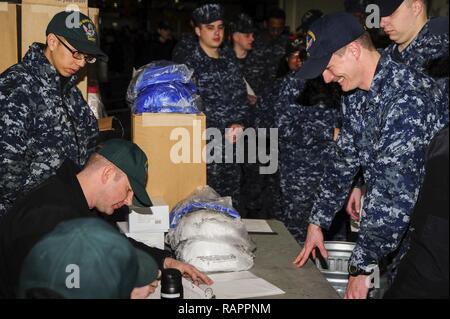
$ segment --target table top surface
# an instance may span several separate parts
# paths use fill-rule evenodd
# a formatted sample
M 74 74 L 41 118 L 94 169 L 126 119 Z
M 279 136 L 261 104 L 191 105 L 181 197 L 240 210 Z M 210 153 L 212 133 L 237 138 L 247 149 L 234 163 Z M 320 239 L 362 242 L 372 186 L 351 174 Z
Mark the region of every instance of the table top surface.
M 269 219 L 268 223 L 276 234 L 250 234 L 257 247 L 254 267 L 250 271 L 256 275 L 268 281 L 284 291 L 286 294 L 267 297 L 267 299 L 337 299 L 341 297 L 338 294 L 311 260 L 302 268 L 296 268 L 293 262 L 300 251 L 301 247 L 281 222 Z

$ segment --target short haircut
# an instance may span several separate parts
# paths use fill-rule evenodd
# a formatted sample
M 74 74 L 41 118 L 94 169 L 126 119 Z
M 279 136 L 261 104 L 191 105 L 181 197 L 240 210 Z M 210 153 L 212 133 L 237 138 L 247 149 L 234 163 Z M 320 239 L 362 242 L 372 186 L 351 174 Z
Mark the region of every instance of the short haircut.
M 370 35 L 366 30 L 359 38 L 355 40 L 356 42 L 360 43 L 362 47 L 366 49 L 371 51 L 376 49 Z M 334 53 L 342 57 L 344 55 L 346 51 L 347 45 L 345 46 Z
M 430 7 L 431 9 L 432 0 L 418 0 L 422 2 L 424 6 L 426 11 L 429 11 Z M 406 5 L 411 6 L 414 1 L 417 1 L 415 0 L 406 0 Z
M 97 170 L 106 166 L 107 165 L 114 165 L 116 168 L 116 173 L 114 177 L 114 181 L 118 181 L 119 180 L 124 176 L 126 176 L 126 174 L 115 165 L 107 159 L 101 155 L 97 153 L 93 153 L 95 154 L 92 154 L 85 166 L 85 169 L 93 171 Z

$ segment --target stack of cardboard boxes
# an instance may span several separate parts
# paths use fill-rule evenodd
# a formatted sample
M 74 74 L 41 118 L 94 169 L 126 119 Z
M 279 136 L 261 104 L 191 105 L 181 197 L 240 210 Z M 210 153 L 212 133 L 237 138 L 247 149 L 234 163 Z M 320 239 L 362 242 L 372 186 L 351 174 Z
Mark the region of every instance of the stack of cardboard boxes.
M 142 214 L 143 210 L 133 209 L 129 217 L 128 223 L 121 223 L 120 228 L 128 236 L 152 246 L 160 248 L 164 246 L 164 235 L 161 236 L 161 232 L 167 232 L 169 228 L 169 213 L 177 203 L 189 196 L 197 187 L 206 185 L 206 176 L 205 147 L 206 143 L 203 139 L 206 127 L 206 118 L 204 114 L 162 114 L 146 113 L 146 114 L 132 114 L 132 139 L 147 155 L 148 163 L 147 191 L 151 198 L 154 205 L 151 209 L 152 214 Z

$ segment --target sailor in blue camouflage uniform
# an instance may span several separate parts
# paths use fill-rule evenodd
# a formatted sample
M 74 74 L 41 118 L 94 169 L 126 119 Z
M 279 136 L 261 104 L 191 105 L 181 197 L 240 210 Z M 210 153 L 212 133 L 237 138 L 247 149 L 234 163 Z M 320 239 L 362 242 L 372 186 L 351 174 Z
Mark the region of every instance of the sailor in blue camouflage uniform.
M 196 46 L 197 46 L 198 40 L 198 39 L 194 32 L 190 32 L 188 33 L 184 33 L 182 34 L 180 39 L 175 46 L 172 53 L 172 60 L 177 63 L 180 63 L 180 61 L 183 61 L 193 53 Z
M 254 36 L 256 29 L 251 18 L 247 15 L 241 12 L 234 20 L 229 23 L 228 30 L 230 40 L 229 47 L 227 44 L 225 48 L 230 50 L 230 55 L 235 58 L 242 74 L 248 85 L 247 89 L 248 97 L 248 103 L 253 106 L 250 110 L 251 112 L 250 116 L 252 120 L 256 117 L 256 113 L 257 95 L 247 80 L 247 78 L 252 78 L 254 72 L 252 59 L 250 58 L 253 50 Z M 253 126 L 254 122 L 249 124 Z
M 331 145 L 334 141 L 339 114 L 339 98 L 333 102 L 333 97 L 328 90 L 322 95 L 316 90 L 305 88 L 318 87 L 317 79 L 306 81 L 297 77 L 296 73 L 307 56 L 304 43 L 299 39 L 292 42 L 286 49 L 288 62 L 295 57 L 299 59 L 297 64 L 288 63 L 290 71 L 281 81 L 279 88 L 278 97 L 275 102 L 275 123 L 279 131 L 281 203 L 281 209 L 277 217 L 281 220 L 299 243 L 305 241 L 309 216 L 323 171 L 324 164 L 328 162 L 328 155 Z M 327 89 L 322 80 L 321 87 Z
M 367 0 L 370 4 L 374 4 L 379 7 L 381 20 L 380 26 L 393 42 L 384 50 L 383 54 L 389 54 L 394 61 L 405 64 L 434 78 L 441 86 L 444 92 L 448 92 L 448 76 L 443 76 L 435 75 L 432 69 L 438 67 L 445 59 L 448 65 L 449 47 L 449 24 L 448 17 L 439 17 L 429 19 L 427 13 L 429 1 L 425 0 Z M 448 112 L 448 106 L 441 111 Z M 359 184 L 364 183 L 360 181 Z
M 246 79 L 250 84 L 258 96 L 266 94 L 266 90 L 273 90 L 273 83 L 276 79 L 277 72 L 280 60 L 284 59 L 285 53 L 285 49 L 288 43 L 289 39 L 288 35 L 285 32 L 285 25 L 286 17 L 284 11 L 278 8 L 274 8 L 269 11 L 266 20 L 266 29 L 262 32 L 256 34 L 255 37 L 254 48 L 249 58 L 249 63 L 253 66 L 251 75 L 247 75 Z
M 373 271 L 373 267 L 383 258 L 397 249 L 408 228 L 411 213 L 416 202 L 424 174 L 424 160 L 427 146 L 435 134 L 448 123 L 448 117 L 439 113 L 441 103 L 447 103 L 443 93 L 434 80 L 427 76 L 392 60 L 389 55 L 380 55 L 371 42 L 370 38 L 356 18 L 346 13 L 336 13 L 322 17 L 310 27 L 307 50 L 309 57 L 298 74 L 302 78 L 313 78 L 322 73 L 326 83 L 337 82 L 348 95 L 344 97 L 342 113 L 342 130 L 330 162 L 327 166 L 311 214 L 306 241 L 304 247 L 294 262 L 297 266 L 302 267 L 317 247 L 324 257 L 328 256 L 323 240 L 321 228 L 328 229 L 336 213 L 343 205 L 356 173 L 361 166 L 365 177 L 367 189 L 365 203 L 361 216 L 361 226 L 355 248 L 349 260 L 349 280 L 345 298 L 366 298 L 369 290 L 368 280 Z
M 441 76 L 435 75 L 432 69 L 440 66 L 443 60 L 447 60 L 448 65 L 449 46 L 448 29 L 448 17 L 433 18 L 429 19 L 427 14 L 428 4 L 427 0 L 370 0 L 367 2 L 375 4 L 379 7 L 381 20 L 380 26 L 393 42 L 387 47 L 383 53 L 388 55 L 395 61 L 406 65 L 420 72 L 422 72 L 434 78 L 442 88 L 443 92 L 448 92 L 448 76 Z M 347 211 L 353 218 L 358 219 L 359 215 L 358 211 L 352 207 L 361 208 L 361 187 L 365 182 L 359 177 L 357 183 L 357 189 L 352 190 L 347 206 Z M 407 252 L 409 238 L 405 238 L 405 244 L 401 246 L 402 250 L 397 255 L 393 262 L 390 266 L 395 273 L 395 268 L 399 263 L 399 259 Z M 442 104 L 441 112 L 448 117 L 448 105 Z
M 241 180 L 241 166 L 229 156 L 225 157 L 225 143 L 236 143 L 238 130 L 246 127 L 246 118 L 248 109 L 246 86 L 239 67 L 230 53 L 221 49 L 224 38 L 224 12 L 222 6 L 215 4 L 206 4 L 194 10 L 192 17 L 196 24 L 195 31 L 199 39 L 198 43 L 194 50 L 192 55 L 187 57 L 185 61 L 177 61 L 185 64 L 194 71 L 194 76 L 202 101 L 203 110 L 207 117 L 207 128 L 218 128 L 226 139 L 219 141 L 215 139 L 214 151 L 208 152 L 208 157 L 222 153 L 222 163 L 213 162 L 208 164 L 207 170 L 208 184 L 216 190 L 221 196 L 232 196 L 234 205 L 239 208 L 239 192 Z
M 419 71 L 430 75 L 429 71 L 432 64 L 444 58 L 448 59 L 449 51 L 449 22 L 448 17 L 438 17 L 429 19 L 427 13 L 429 2 L 428 0 L 374 0 L 373 2 L 379 6 L 381 19 L 380 26 L 393 42 L 389 47 L 385 49 L 386 53 L 391 55 L 392 59 L 400 63 L 403 63 Z M 444 90 L 448 90 L 448 77 L 444 78 L 436 78 Z
M 76 86 L 78 73 L 86 64 L 95 62 L 96 57 L 106 57 L 97 45 L 97 36 L 95 26 L 87 16 L 77 12 L 61 12 L 54 16 L 47 28 L 47 44 L 33 43 L 22 61 L 6 70 L 0 77 L 0 107 L 1 111 L 0 124 L 0 216 L 4 215 L 19 195 L 23 195 L 55 173 L 66 158 L 73 160 L 76 164 L 83 166 L 95 149 L 98 127 L 96 118 Z M 65 20 L 79 21 L 80 25 L 68 28 Z M 74 19 L 74 14 L 80 14 L 79 19 Z

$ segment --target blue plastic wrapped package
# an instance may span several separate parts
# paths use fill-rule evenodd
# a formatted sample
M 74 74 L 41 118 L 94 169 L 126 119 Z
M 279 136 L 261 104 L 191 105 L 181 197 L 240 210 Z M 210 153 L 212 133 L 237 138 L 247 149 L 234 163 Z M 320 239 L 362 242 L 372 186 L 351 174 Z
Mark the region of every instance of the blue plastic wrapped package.
M 149 64 L 141 68 L 134 73 L 133 78 L 128 88 L 127 97 L 127 101 L 131 106 L 134 114 L 147 113 L 181 113 L 190 114 L 199 112 L 199 96 L 197 95 L 195 86 L 191 81 L 193 71 L 186 66 L 167 61 L 157 61 Z
M 230 197 L 221 197 L 209 186 L 198 188 L 198 189 L 186 199 L 177 204 L 170 214 L 170 228 L 172 229 L 176 228 L 182 217 L 188 214 L 199 211 L 204 210 L 212 211 L 226 215 L 232 218 L 240 218 L 240 214 L 232 207 L 232 201 Z
M 172 82 L 189 83 L 191 80 L 193 74 L 193 70 L 190 70 L 185 64 L 175 64 L 171 61 L 161 61 L 153 62 L 142 67 L 135 71 L 131 82 L 128 89 L 127 99 L 133 101 L 138 95 L 141 92 L 151 85 L 162 83 Z
M 177 82 L 163 83 L 150 85 L 139 94 L 133 105 L 133 114 L 148 113 L 182 113 L 189 114 L 198 113 L 198 104 L 199 97 L 196 93 L 196 87 L 191 83 L 186 84 Z

